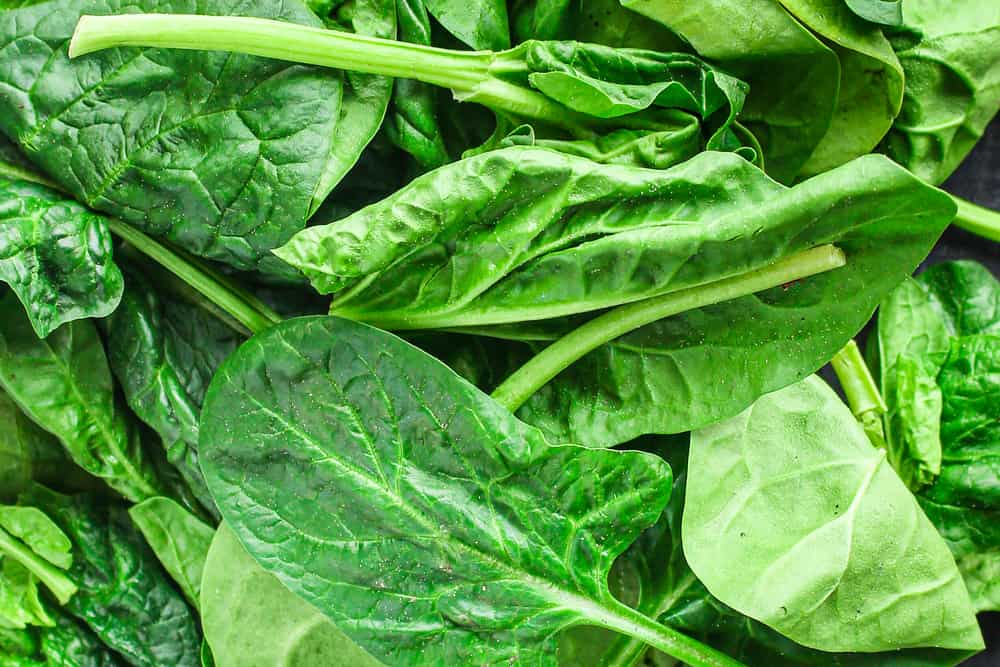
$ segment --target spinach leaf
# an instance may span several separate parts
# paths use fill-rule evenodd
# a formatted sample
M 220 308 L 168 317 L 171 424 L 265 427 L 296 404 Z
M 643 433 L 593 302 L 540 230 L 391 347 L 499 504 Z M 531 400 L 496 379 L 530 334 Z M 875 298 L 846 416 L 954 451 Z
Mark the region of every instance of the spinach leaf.
M 735 418 L 692 433 L 687 496 L 683 520 L 684 553 L 697 576 L 719 599 L 803 645 L 828 651 L 875 651 L 924 646 L 976 651 L 984 646 L 969 597 L 948 548 L 885 460 L 885 452 L 873 448 L 863 430 L 831 388 L 814 376 L 766 396 Z M 788 512 L 789 501 L 797 510 Z
M 385 125 L 386 133 L 393 143 L 411 155 L 423 169 L 432 169 L 447 163 L 450 159 L 438 118 L 438 108 L 437 91 L 429 84 L 411 79 L 401 78 L 394 82 L 391 107 Z M 429 16 L 423 0 L 395 0 L 399 39 L 414 44 L 429 46 L 431 42 L 431 26 Z
M 161 496 L 146 500 L 130 508 L 128 512 L 133 522 L 143 535 L 162 565 L 178 585 L 192 606 L 197 609 L 205 560 L 215 531 L 173 500 Z
M 977 610 L 1000 609 L 1000 589 L 997 585 L 1000 560 L 1000 434 L 997 428 L 997 375 L 1000 370 L 1000 284 L 985 267 L 973 262 L 947 262 L 933 266 L 895 290 L 880 308 L 877 335 L 871 349 L 874 365 L 879 368 L 889 411 L 885 423 L 888 432 L 919 433 L 921 450 L 933 452 L 937 466 L 920 481 L 918 500 L 953 552 Z M 894 367 L 901 360 L 919 359 L 923 390 L 909 395 L 894 390 Z M 910 448 L 896 447 L 898 454 L 890 460 L 904 474 L 922 461 Z M 930 402 L 934 409 L 918 413 L 905 402 Z M 895 444 L 890 438 L 890 455 Z
M 177 469 L 204 506 L 211 509 L 213 505 L 203 479 L 198 460 L 198 421 L 205 392 L 216 369 L 244 338 L 205 309 L 165 290 L 160 290 L 131 263 L 126 266 L 126 287 L 122 302 L 107 324 L 108 360 L 120 384 L 126 401 L 138 417 L 156 431 L 165 444 L 168 459 Z
M 285 585 L 328 616 L 349 637 L 376 658 L 396 663 L 525 661 L 554 665 L 557 632 L 567 626 L 590 622 L 640 637 L 694 664 L 725 664 L 725 658 L 649 621 L 609 597 L 605 580 L 613 559 L 661 512 L 669 493 L 669 468 L 660 459 L 641 453 L 551 446 L 542 436 L 432 358 L 391 335 L 358 323 L 325 316 L 288 320 L 254 337 L 224 363 L 209 389 L 202 418 L 202 469 L 224 518 L 253 557 Z M 382 564 L 373 580 L 370 563 Z
M 218 667 L 244 667 L 274 665 L 289 667 L 375 667 L 381 664 L 356 645 L 324 615 L 289 590 L 273 575 L 263 568 L 250 556 L 224 522 L 215 533 L 205 563 L 201 597 L 202 620 L 206 637 Z
M 875 653 L 827 653 L 799 645 L 766 626 L 737 612 L 712 596 L 690 569 L 683 554 L 681 528 L 687 476 L 688 440 L 686 436 L 643 439 L 627 445 L 655 453 L 668 461 L 674 473 L 674 484 L 670 502 L 658 521 L 650 527 L 615 561 L 609 580 L 612 593 L 619 599 L 668 625 L 682 630 L 722 650 L 750 667 L 813 665 L 824 667 L 952 667 L 972 653 L 939 649 L 909 649 Z M 560 664 L 566 667 L 657 665 L 664 656 L 631 639 L 619 638 L 597 628 L 580 628 L 564 633 L 560 641 Z
M 511 30 L 515 42 L 522 42 L 531 39 L 550 40 L 571 38 L 574 26 L 575 6 L 574 0 L 513 0 L 509 7 Z
M 142 44 L 189 49 L 207 48 L 236 51 L 416 80 L 451 89 L 460 101 L 478 103 L 520 122 L 532 122 L 554 139 L 579 139 L 590 142 L 624 131 L 633 141 L 637 132 L 667 133 L 672 154 L 676 131 L 694 118 L 700 127 L 697 144 L 713 149 L 736 151 L 753 156 L 753 146 L 744 147 L 746 138 L 732 127 L 746 94 L 746 84 L 690 55 L 608 47 L 577 42 L 529 41 L 509 50 L 497 52 L 432 49 L 387 40 L 365 39 L 334 31 L 319 31 L 283 22 L 234 17 L 142 15 L 82 18 L 74 35 L 71 55 L 80 56 L 118 44 Z M 651 157 L 639 151 L 625 156 L 619 151 L 614 155 L 633 164 L 646 164 Z M 650 166 L 662 166 L 663 158 L 653 153 Z
M 788 190 L 746 162 L 726 153 L 706 153 L 664 172 L 602 164 L 546 150 L 518 146 L 462 160 L 420 177 L 390 197 L 332 224 L 308 228 L 275 253 L 306 274 L 319 292 L 336 294 L 330 313 L 397 329 L 479 326 L 551 318 L 610 307 L 745 272 L 816 245 L 835 242 L 853 251 L 879 237 L 878 250 L 888 252 L 880 236 L 903 220 L 925 219 L 927 234 L 918 241 L 915 256 L 899 263 L 915 267 L 954 210 L 950 202 L 889 162 L 869 157 Z M 913 194 L 932 208 L 910 206 Z M 881 183 L 875 195 L 872 182 Z
M 61 609 L 52 609 L 51 613 L 55 621 L 55 626 L 40 629 L 41 643 L 40 652 L 48 666 L 71 667 L 120 667 L 127 664 L 122 658 L 108 648 L 85 626 Z
M 737 0 L 695 5 L 661 0 L 623 0 L 623 6 L 651 17 L 685 38 L 699 54 L 727 67 L 750 84 L 751 92 L 742 118 L 763 144 L 768 171 L 781 181 L 790 181 L 800 172 L 805 175 L 820 173 L 873 150 L 889 129 L 902 101 L 904 80 L 899 60 L 878 27 L 859 18 L 840 0 Z
M 0 178 L 0 279 L 13 289 L 24 306 L 38 337 L 44 338 L 67 321 L 108 315 L 118 305 L 123 286 L 121 273 L 113 261 L 111 235 L 103 218 L 90 212 L 83 207 L 44 187 L 26 182 Z
M 319 20 L 298 0 L 245 3 L 221 0 L 198 4 L 184 0 L 60 0 L 0 14 L 0 133 L 6 134 L 47 174 L 80 201 L 198 254 L 244 269 L 256 269 L 284 275 L 289 271 L 268 252 L 305 226 L 306 219 L 364 147 L 364 139 L 356 133 L 340 135 L 350 109 L 342 73 L 208 51 L 188 53 L 150 49 L 120 49 L 75 62 L 68 60 L 67 49 L 74 25 L 81 15 L 142 11 L 202 12 L 212 14 L 246 13 L 316 26 Z M 382 108 L 369 123 L 373 134 L 390 93 L 384 83 Z
M 903 26 L 888 33 L 906 75 L 906 87 L 902 109 L 882 147 L 890 156 L 930 183 L 941 183 L 950 175 L 981 137 L 989 122 L 1000 108 L 1000 4 L 972 0 L 905 0 Z
M 902 0 L 845 0 L 848 7 L 856 14 L 862 18 L 875 23 L 891 26 L 898 26 L 903 23 Z
M 478 50 L 502 50 L 510 47 L 510 34 L 505 0 L 420 0 L 439 23 L 449 32 L 471 48 Z
M 67 456 L 60 442 L 50 434 L 44 431 L 24 415 L 6 393 L 0 390 L 0 500 L 11 501 L 34 480 L 44 483 L 54 483 L 64 488 L 78 489 L 93 488 L 95 481 L 77 468 Z
M 167 487 L 165 480 L 160 479 L 148 455 L 144 452 L 140 431 L 115 395 L 115 388 L 101 341 L 92 321 L 78 320 L 65 324 L 45 339 L 38 339 L 13 296 L 9 294 L 0 301 L 0 310 L 4 315 L 0 320 L 0 385 L 33 421 L 59 439 L 77 465 L 103 480 L 128 499 L 135 501 L 158 495 Z
M 125 508 L 106 500 L 86 495 L 64 496 L 37 485 L 21 496 L 21 504 L 40 508 L 68 535 L 73 545 L 73 563 L 68 572 L 80 591 L 65 605 L 65 609 L 83 622 L 108 646 L 123 656 L 130 664 L 140 667 L 199 665 L 201 639 L 194 615 L 132 523 Z

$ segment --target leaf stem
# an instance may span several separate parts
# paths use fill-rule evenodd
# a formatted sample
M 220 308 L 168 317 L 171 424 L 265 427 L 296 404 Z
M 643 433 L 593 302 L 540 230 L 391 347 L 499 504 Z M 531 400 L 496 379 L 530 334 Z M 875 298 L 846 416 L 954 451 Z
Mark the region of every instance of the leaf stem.
M 666 626 L 660 624 L 637 611 L 613 599 L 604 605 L 613 609 L 613 614 L 604 614 L 599 618 L 590 618 L 604 627 L 637 639 L 693 667 L 744 667 L 743 663 L 717 650 Z
M 847 262 L 842 250 L 830 245 L 823 245 L 797 254 L 760 269 L 705 285 L 695 287 L 629 304 L 618 307 L 588 322 L 557 340 L 516 371 L 493 392 L 492 397 L 513 412 L 540 388 L 573 363 L 594 349 L 642 326 L 676 314 L 748 295 L 841 267 Z
M 965 230 L 993 241 L 1000 242 L 1000 213 L 977 205 L 958 197 L 952 197 L 959 208 L 953 224 Z
M 128 46 L 228 51 L 364 73 L 417 80 L 452 90 L 459 100 L 473 102 L 516 115 L 574 128 L 587 124 L 602 124 L 602 119 L 591 119 L 568 109 L 527 86 L 518 85 L 502 77 L 525 69 L 512 51 L 457 51 L 278 21 L 248 17 L 156 14 L 131 14 L 115 16 L 81 16 L 69 47 L 69 57 L 74 58 L 108 48 Z
M 77 591 L 77 586 L 59 569 L 36 554 L 29 548 L 5 530 L 0 527 L 0 553 L 14 559 L 42 581 L 61 604 L 66 604 Z
M 860 420 L 865 413 L 874 412 L 880 415 L 886 413 L 886 405 L 875 381 L 856 343 L 852 338 L 831 360 L 831 364 L 839 380 L 853 414 Z

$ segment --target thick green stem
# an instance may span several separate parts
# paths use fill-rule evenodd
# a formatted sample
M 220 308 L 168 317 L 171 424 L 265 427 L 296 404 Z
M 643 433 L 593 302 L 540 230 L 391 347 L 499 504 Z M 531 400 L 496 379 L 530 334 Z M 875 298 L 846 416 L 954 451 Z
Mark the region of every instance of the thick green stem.
M 647 324 L 686 311 L 734 299 L 775 287 L 843 266 L 846 261 L 843 252 L 834 246 L 827 245 L 811 249 L 777 262 L 767 267 L 705 285 L 691 288 L 618 307 L 590 321 L 556 341 L 515 372 L 493 392 L 492 397 L 512 411 L 517 410 L 532 394 L 581 357 L 600 346 Z
M 831 364 L 839 380 L 853 414 L 860 419 L 865 413 L 874 412 L 880 415 L 885 413 L 886 406 L 875 381 L 855 341 L 851 339 L 831 360 Z
M 166 246 L 117 219 L 108 218 L 110 230 L 129 243 L 144 255 L 158 263 L 222 309 L 252 333 L 259 333 L 278 321 L 260 312 L 242 299 L 216 278 L 198 267 L 190 263 Z
M 61 604 L 66 604 L 77 591 L 77 586 L 59 569 L 36 554 L 19 540 L 0 527 L 0 554 L 11 558 L 21 564 L 45 584 Z
M 956 226 L 993 241 L 1000 242 L 1000 213 L 974 204 L 958 197 L 953 197 L 958 207 L 958 212 L 953 222 Z
M 459 99 L 483 104 L 495 110 L 579 130 L 586 124 L 602 125 L 602 119 L 591 119 L 568 109 L 530 88 L 513 83 L 502 76 L 520 72 L 524 67 L 511 52 L 463 52 L 271 20 L 246 17 L 154 14 L 132 14 L 116 16 L 81 16 L 69 48 L 69 57 L 77 57 L 107 48 L 129 46 L 228 51 L 365 73 L 411 79 L 451 89 Z
M 602 613 L 590 619 L 607 628 L 637 639 L 693 667 L 744 667 L 742 663 L 714 649 L 671 628 L 661 625 L 637 611 L 623 604 L 613 602 L 614 614 Z

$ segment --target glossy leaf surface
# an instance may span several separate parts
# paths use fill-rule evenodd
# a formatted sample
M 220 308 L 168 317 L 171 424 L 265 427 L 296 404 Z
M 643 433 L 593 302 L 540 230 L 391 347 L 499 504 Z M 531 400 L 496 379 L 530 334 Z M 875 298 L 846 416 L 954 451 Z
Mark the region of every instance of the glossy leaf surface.
M 0 385 L 32 420 L 59 439 L 76 464 L 91 474 L 103 479 L 114 489 L 130 500 L 137 501 L 156 495 L 165 484 L 158 476 L 151 461 L 144 451 L 138 428 L 118 401 L 102 343 L 92 321 L 78 320 L 62 326 L 46 339 L 38 339 L 20 308 L 9 293 L 0 303 L 4 317 L 0 319 Z
M 813 377 L 764 397 L 739 416 L 692 433 L 687 496 L 683 520 L 684 553 L 699 579 L 721 600 L 803 645 L 829 651 L 873 651 L 922 646 L 974 650 L 984 645 L 966 589 L 945 543 L 886 461 L 884 452 L 873 448 L 860 425 L 828 385 Z M 788 512 L 789 498 L 794 498 L 796 512 Z
M 612 560 L 661 512 L 669 493 L 669 468 L 654 456 L 548 444 L 538 431 L 522 423 L 434 359 L 394 337 L 364 325 L 333 318 L 299 318 L 275 326 L 244 345 L 220 369 L 206 399 L 202 428 L 203 469 L 223 516 L 254 558 L 296 593 L 332 619 L 340 629 L 379 660 L 404 664 L 431 661 L 526 661 L 554 665 L 555 635 L 563 627 L 595 618 L 613 619 L 615 606 L 605 586 Z M 374 581 L 368 567 L 373 561 L 384 564 Z
M 0 281 L 5 282 L 15 291 L 27 312 L 38 337 L 44 338 L 64 323 L 72 320 L 106 316 L 118 305 L 123 286 L 121 273 L 113 261 L 111 234 L 102 218 L 63 196 L 42 186 L 0 178 Z

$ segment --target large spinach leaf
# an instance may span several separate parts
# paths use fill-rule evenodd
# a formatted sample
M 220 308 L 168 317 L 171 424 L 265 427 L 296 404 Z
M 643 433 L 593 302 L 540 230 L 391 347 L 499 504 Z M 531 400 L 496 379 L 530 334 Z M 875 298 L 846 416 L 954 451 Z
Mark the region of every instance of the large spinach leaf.
M 976 651 L 984 646 L 967 590 L 947 546 L 887 462 L 884 451 L 874 449 L 860 425 L 830 387 L 815 376 L 763 397 L 739 416 L 692 433 L 687 495 L 683 521 L 684 553 L 697 576 L 717 598 L 804 645 L 828 651 L 875 651 L 924 646 Z
M 129 663 L 138 667 L 150 667 L 200 665 L 200 636 L 194 615 L 132 523 L 124 507 L 92 496 L 63 496 L 37 485 L 21 496 L 21 502 L 44 511 L 69 537 L 73 545 L 73 563 L 68 572 L 80 590 L 65 606 L 66 610 L 85 623 L 105 644 L 125 657 Z
M 975 0 L 906 0 L 903 6 L 904 25 L 889 34 L 906 76 L 906 87 L 902 109 L 883 145 L 889 155 L 931 183 L 941 183 L 949 176 L 981 137 L 989 122 L 1000 108 L 1000 4 Z
M 199 254 L 242 268 L 288 273 L 268 252 L 304 226 L 308 215 L 360 153 L 367 139 L 355 133 L 339 136 L 352 107 L 342 73 L 209 51 L 193 53 L 147 49 L 120 49 L 72 62 L 65 51 L 79 16 L 141 11 L 223 14 L 244 13 L 318 26 L 317 18 L 297 0 L 248 4 L 225 0 L 196 3 L 185 0 L 60 0 L 0 14 L 0 131 L 13 139 L 38 166 L 79 200 Z M 368 124 L 374 133 L 390 92 L 383 84 L 381 108 Z
M 390 197 L 332 224 L 308 228 L 275 253 L 305 273 L 320 292 L 336 294 L 330 313 L 398 329 L 476 326 L 550 318 L 605 308 L 743 273 L 816 245 L 842 242 L 848 252 L 879 237 L 905 219 L 925 221 L 927 233 L 918 244 L 920 255 L 899 264 L 914 266 L 953 214 L 953 204 L 888 161 L 869 157 L 789 189 L 771 180 L 752 165 L 728 153 L 706 153 L 666 171 L 605 165 L 551 151 L 522 147 L 494 151 L 454 163 L 419 178 Z
M 44 187 L 26 182 L 7 180 L 0 176 L 0 280 L 11 286 L 24 306 L 37 336 L 44 338 L 65 322 L 85 318 L 107 316 L 118 305 L 123 286 L 122 276 L 112 257 L 111 235 L 104 220 L 83 207 Z
M 198 461 L 198 421 L 205 392 L 217 368 L 242 340 L 242 336 L 203 308 L 165 290 L 160 290 L 132 264 L 126 264 L 126 289 L 120 306 L 107 324 L 108 360 L 122 388 L 125 399 L 137 416 L 157 432 L 166 447 L 167 458 L 177 469 L 205 507 L 212 508 L 212 502 L 205 486 Z
M 749 82 L 751 91 L 742 117 L 764 145 L 766 167 L 778 180 L 791 181 L 798 173 L 815 174 L 871 151 L 885 135 L 900 107 L 903 94 L 903 74 L 900 64 L 878 27 L 859 18 L 840 0 L 721 0 L 696 4 L 668 0 L 623 0 L 623 5 L 656 20 L 685 38 L 700 55 L 721 63 Z
M 646 620 L 612 599 L 605 580 L 613 559 L 663 510 L 669 491 L 670 469 L 658 458 L 639 453 L 552 446 L 540 435 L 431 357 L 391 335 L 364 325 L 327 316 L 286 321 L 251 339 L 223 365 L 209 389 L 202 421 L 202 463 L 209 486 L 225 519 L 254 558 L 376 658 L 402 664 L 422 662 L 514 661 L 553 665 L 558 630 L 587 621 L 638 636 L 696 664 L 716 664 L 722 657 Z M 381 564 L 374 579 L 369 564 Z
M 140 431 L 115 394 L 115 388 L 102 343 L 92 321 L 78 320 L 65 324 L 44 340 L 38 338 L 13 295 L 8 294 L 0 303 L 0 385 L 32 420 L 59 439 L 75 462 L 86 471 L 105 480 L 112 488 L 133 501 L 164 494 L 169 485 L 158 475 L 150 458 L 144 451 Z
M 506 4 L 505 0 L 420 0 L 426 8 L 443 27 L 469 47 L 478 50 L 500 50 L 510 47 L 510 37 Z
M 999 413 L 1000 383 L 1000 283 L 982 266 L 972 262 L 949 262 L 936 265 L 896 289 L 880 308 L 876 342 L 872 349 L 889 409 L 885 420 L 892 462 L 906 479 L 908 471 L 925 467 L 929 456 L 936 465 L 918 480 L 919 501 L 952 550 L 978 610 L 1000 609 L 1000 447 Z M 916 367 L 920 378 L 918 390 L 909 393 L 895 390 L 902 367 Z
M 217 667 L 251 667 L 277 665 L 288 667 L 375 667 L 381 664 L 356 645 L 323 614 L 289 590 L 272 574 L 263 568 L 250 556 L 230 529 L 223 523 L 216 532 L 208 551 L 202 584 L 201 603 L 202 618 L 206 639 L 211 647 Z
M 157 497 L 148 499 L 130 508 L 128 512 L 133 522 L 139 529 L 163 566 L 178 585 L 192 606 L 198 606 L 202 575 L 206 557 L 215 531 L 170 498 Z

